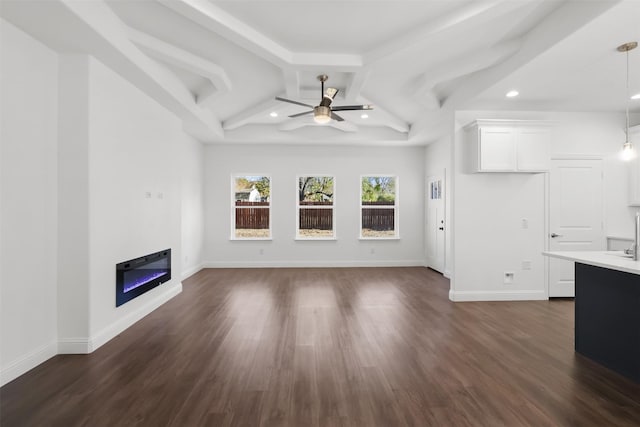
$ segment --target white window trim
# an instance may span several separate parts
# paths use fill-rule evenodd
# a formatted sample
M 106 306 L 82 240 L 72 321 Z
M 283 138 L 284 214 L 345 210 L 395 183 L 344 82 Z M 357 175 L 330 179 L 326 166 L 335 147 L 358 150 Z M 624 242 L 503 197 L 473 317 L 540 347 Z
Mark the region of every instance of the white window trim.
M 361 174 L 358 182 L 359 188 L 359 195 L 358 199 L 359 209 L 358 213 L 359 219 L 359 240 L 400 240 L 399 219 L 399 176 L 392 174 Z M 362 179 L 365 177 L 390 177 L 395 179 L 395 198 L 393 207 L 394 211 L 394 236 L 388 237 L 366 237 L 362 235 L 362 210 L 364 205 L 362 205 Z M 381 206 L 372 206 L 370 205 L 366 208 L 379 209 L 389 209 L 391 205 Z
M 295 197 L 296 204 L 295 227 L 295 236 L 294 240 L 299 241 L 333 241 L 337 240 L 336 221 L 336 175 L 320 174 L 301 174 L 296 176 Z M 301 207 L 299 203 L 299 183 L 301 177 L 312 177 L 333 178 L 333 203 L 331 207 L 315 206 L 309 206 L 304 209 L 332 209 L 332 221 L 333 227 L 332 232 L 333 232 L 331 237 L 304 237 L 299 235 L 299 221 L 300 209 Z
M 230 241 L 268 241 L 273 240 L 272 233 L 272 222 L 273 190 L 273 180 L 271 174 L 257 173 L 232 173 L 230 183 L 231 212 L 230 229 Z M 235 208 L 236 210 L 235 201 L 235 179 L 241 177 L 245 177 L 248 176 L 254 176 L 269 177 L 269 191 L 270 195 L 269 200 L 269 206 L 261 209 L 269 209 L 269 237 L 236 237 L 235 234 L 236 230 L 235 225 Z

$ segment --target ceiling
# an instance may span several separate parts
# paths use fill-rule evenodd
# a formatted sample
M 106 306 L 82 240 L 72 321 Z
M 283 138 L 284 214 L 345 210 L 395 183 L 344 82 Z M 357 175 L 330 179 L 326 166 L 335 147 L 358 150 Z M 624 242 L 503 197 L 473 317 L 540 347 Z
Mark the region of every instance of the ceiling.
M 247 1 L 174 0 L 143 1 L 1 0 L 0 15 L 59 52 L 83 52 L 95 56 L 184 120 L 186 130 L 206 143 L 297 143 L 421 145 L 440 137 L 454 111 L 464 109 L 580 111 L 624 111 L 626 104 L 625 55 L 616 51 L 617 45 L 640 38 L 640 0 L 457 0 L 389 1 L 345 0 Z M 319 74 L 329 75 L 328 85 L 340 89 L 333 105 L 374 104 L 366 119 L 359 110 L 340 112 L 346 121 L 317 125 L 310 114 L 296 119 L 287 117 L 307 109 L 275 100 L 276 95 L 316 106 L 320 100 Z M 640 48 L 629 53 L 631 94 L 640 93 Z M 640 112 L 640 100 L 630 102 L 631 112 Z M 516 88 L 521 95 L 506 99 L 505 92 Z

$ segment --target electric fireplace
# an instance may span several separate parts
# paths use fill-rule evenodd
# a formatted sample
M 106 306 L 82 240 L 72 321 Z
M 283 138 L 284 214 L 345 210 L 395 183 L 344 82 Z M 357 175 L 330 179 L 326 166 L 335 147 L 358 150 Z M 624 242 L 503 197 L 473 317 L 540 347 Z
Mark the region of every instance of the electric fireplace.
M 171 249 L 167 249 L 141 257 L 116 264 L 116 307 L 125 303 L 170 280 L 171 278 Z

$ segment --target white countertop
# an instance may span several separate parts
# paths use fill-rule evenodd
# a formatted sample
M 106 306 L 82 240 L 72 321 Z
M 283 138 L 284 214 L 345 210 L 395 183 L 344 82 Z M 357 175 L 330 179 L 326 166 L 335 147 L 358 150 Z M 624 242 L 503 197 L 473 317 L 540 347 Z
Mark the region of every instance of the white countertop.
M 625 256 L 623 251 L 544 251 L 543 255 L 567 260 L 589 265 L 611 269 L 625 272 L 640 275 L 640 261 L 634 261 L 633 258 Z

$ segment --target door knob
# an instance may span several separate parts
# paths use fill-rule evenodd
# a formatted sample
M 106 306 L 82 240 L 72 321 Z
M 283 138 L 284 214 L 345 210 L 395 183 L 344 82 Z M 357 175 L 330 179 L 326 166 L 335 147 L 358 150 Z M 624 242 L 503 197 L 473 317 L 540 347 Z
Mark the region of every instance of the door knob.
M 552 233 L 550 236 L 552 238 L 561 237 L 563 236 L 555 233 Z

